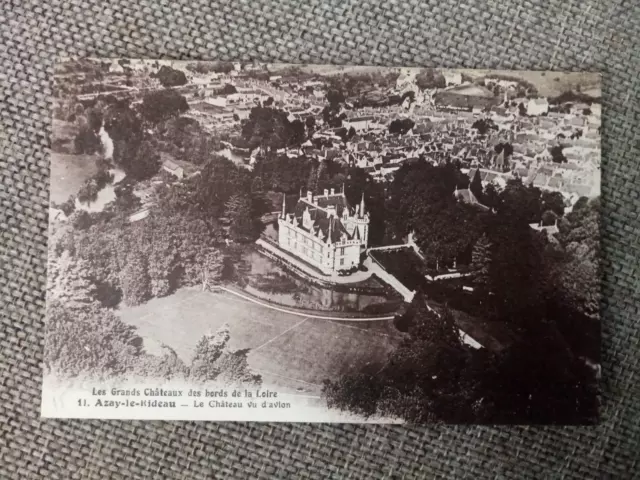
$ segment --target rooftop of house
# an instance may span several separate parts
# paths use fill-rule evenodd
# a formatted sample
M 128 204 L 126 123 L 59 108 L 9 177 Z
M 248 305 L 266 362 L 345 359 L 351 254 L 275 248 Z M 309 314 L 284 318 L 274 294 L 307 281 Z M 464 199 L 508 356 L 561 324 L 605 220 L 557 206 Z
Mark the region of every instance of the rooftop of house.
M 540 98 L 534 98 L 530 99 L 530 103 L 531 102 L 538 105 L 543 105 L 548 104 L 548 102 L 547 98 L 543 97 L 538 97 Z
M 364 116 L 360 117 L 354 117 L 346 119 L 345 120 L 345 121 L 350 123 L 354 122 L 375 121 L 377 117 L 371 116 Z
M 332 189 L 331 191 L 325 189 L 323 194 L 314 196 L 309 191 L 306 196 L 301 196 L 295 205 L 284 205 L 284 209 L 287 216 L 292 215 L 296 222 L 298 227 L 319 236 L 325 243 L 330 239 L 333 244 L 344 238 L 351 240 L 360 238 L 358 228 L 350 235 L 341 220 L 345 208 L 349 214 L 353 213 L 353 209 L 350 206 L 343 192 L 336 192 Z M 309 229 L 303 222 L 305 212 L 308 212 L 312 225 Z
M 166 160 L 163 162 L 163 166 L 171 170 L 176 170 L 181 167 L 180 166 L 174 162 L 170 160 Z
M 456 188 L 454 195 L 456 199 L 465 203 L 479 207 L 488 210 L 488 207 L 480 203 L 473 193 L 470 189 L 460 189 Z

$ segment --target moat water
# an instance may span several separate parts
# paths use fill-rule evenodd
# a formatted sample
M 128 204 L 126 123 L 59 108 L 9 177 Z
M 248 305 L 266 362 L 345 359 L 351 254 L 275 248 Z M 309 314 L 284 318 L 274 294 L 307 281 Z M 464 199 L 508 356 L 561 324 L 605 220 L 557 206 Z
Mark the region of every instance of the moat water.
M 382 305 L 388 302 L 387 296 L 382 295 L 341 292 L 334 289 L 313 284 L 292 274 L 272 260 L 255 250 L 249 250 L 242 255 L 248 270 L 244 276 L 247 284 L 244 288 L 247 292 L 255 296 L 271 302 L 286 306 L 317 310 L 351 312 L 370 310 L 372 314 L 379 311 L 371 311 L 372 305 L 378 305 L 377 309 L 382 308 Z

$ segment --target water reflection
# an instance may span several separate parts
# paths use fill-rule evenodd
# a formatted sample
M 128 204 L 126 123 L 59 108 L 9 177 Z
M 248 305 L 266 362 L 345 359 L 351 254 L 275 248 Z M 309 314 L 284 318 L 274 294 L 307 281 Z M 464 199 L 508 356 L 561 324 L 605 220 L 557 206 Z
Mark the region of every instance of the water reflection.
M 255 251 L 245 252 L 244 257 L 249 269 L 246 277 L 247 283 L 244 290 L 258 297 L 285 306 L 332 311 L 360 311 L 370 306 L 387 302 L 387 298 L 383 295 L 339 292 L 329 288 L 311 284 L 292 275 L 270 259 Z
M 122 181 L 126 176 L 125 172 L 119 168 L 113 168 L 108 170 L 113 177 L 112 182 L 106 185 L 97 192 L 95 199 L 89 201 L 81 202 L 76 197 L 75 206 L 77 210 L 83 210 L 89 213 L 95 213 L 103 211 L 107 204 L 116 200 L 115 185 Z
M 246 166 L 246 160 L 243 156 L 239 155 L 229 148 L 225 148 L 216 152 L 217 154 L 222 156 L 230 160 L 239 166 Z

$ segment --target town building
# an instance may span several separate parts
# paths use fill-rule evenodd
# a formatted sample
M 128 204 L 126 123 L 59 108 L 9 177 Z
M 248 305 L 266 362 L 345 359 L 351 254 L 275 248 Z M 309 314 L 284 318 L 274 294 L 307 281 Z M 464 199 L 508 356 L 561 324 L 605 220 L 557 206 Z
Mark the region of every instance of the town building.
M 170 160 L 165 160 L 162 165 L 162 169 L 167 172 L 179 179 L 182 179 L 184 176 L 184 169 L 180 166 L 174 162 Z
M 549 104 L 547 99 L 543 97 L 544 98 L 534 98 L 530 99 L 527 103 L 526 108 L 527 115 L 534 116 L 542 115 L 549 112 Z
M 310 264 L 326 275 L 330 275 L 359 266 L 361 254 L 367 247 L 369 228 L 369 215 L 366 209 L 363 195 L 361 202 L 354 209 L 349 204 L 343 192 L 336 193 L 334 189 L 325 190 L 321 196 L 308 191 L 306 196 L 301 196 L 292 210 L 287 208 L 286 197 L 283 197 L 282 210 L 278 219 L 278 243 L 281 249 L 293 254 L 301 260 Z
M 454 196 L 457 201 L 471 205 L 478 208 L 482 210 L 489 210 L 489 208 L 482 204 L 476 197 L 470 189 L 458 189 L 457 185 L 454 192 Z
M 375 117 L 371 116 L 364 116 L 362 117 L 356 117 L 343 120 L 342 126 L 347 129 L 353 128 L 357 133 L 369 130 L 382 130 L 386 127 L 378 121 Z

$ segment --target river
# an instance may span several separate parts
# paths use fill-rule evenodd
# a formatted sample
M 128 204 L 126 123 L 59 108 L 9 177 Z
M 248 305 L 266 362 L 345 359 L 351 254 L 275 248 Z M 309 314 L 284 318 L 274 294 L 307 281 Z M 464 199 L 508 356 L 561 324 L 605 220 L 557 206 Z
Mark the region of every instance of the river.
M 114 176 L 113 181 L 100 190 L 98 191 L 96 199 L 90 202 L 80 202 L 76 197 L 75 204 L 76 210 L 83 210 L 89 213 L 97 213 L 103 211 L 107 204 L 108 204 L 116 199 L 115 189 L 115 185 L 122 181 L 126 176 L 125 172 L 119 168 L 113 168 L 108 171 Z
M 239 166 L 247 167 L 246 158 L 236 153 L 230 148 L 223 148 L 215 153 L 226 158 L 230 160 Z

